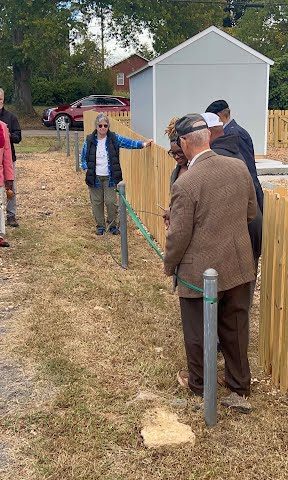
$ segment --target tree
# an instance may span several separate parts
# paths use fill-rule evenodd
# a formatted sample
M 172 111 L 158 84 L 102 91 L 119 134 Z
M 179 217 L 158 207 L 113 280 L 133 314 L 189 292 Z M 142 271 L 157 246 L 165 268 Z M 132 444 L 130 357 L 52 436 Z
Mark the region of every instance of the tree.
M 274 109 L 288 109 L 288 53 L 287 53 L 277 59 L 274 66 L 271 69 L 270 84 L 269 108 Z
M 139 48 L 139 34 L 147 27 L 153 39 L 153 47 L 156 53 L 160 54 L 172 48 L 212 24 L 221 26 L 223 21 L 223 9 L 221 4 L 205 3 L 198 3 L 168 0 L 136 0 L 129 2 L 122 0 L 114 0 L 111 4 L 111 16 L 110 27 L 111 31 L 125 47 L 133 44 Z
M 31 76 L 33 69 L 48 53 L 57 55 L 57 48 L 69 50 L 69 28 L 72 23 L 73 15 L 68 7 L 67 3 L 53 0 L 27 0 L 19 2 L 18 0 L 0 0 L 0 55 L 2 68 L 6 66 L 10 66 L 13 72 L 14 88 L 14 100 L 18 109 L 28 114 L 34 114 L 31 95 Z
M 274 5 L 270 3 L 262 8 L 254 9 L 247 9 L 241 17 L 234 28 L 231 29 L 230 33 L 256 50 L 273 59 L 283 55 L 286 52 L 288 52 L 288 1 L 286 0 L 287 4 L 287 7 Z

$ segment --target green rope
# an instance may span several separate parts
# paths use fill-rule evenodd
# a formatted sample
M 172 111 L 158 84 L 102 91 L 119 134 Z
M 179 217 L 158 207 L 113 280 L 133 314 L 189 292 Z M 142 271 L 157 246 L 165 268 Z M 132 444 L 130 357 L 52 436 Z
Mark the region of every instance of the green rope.
M 124 195 L 117 190 L 117 192 L 123 201 L 130 216 L 136 226 L 141 232 L 144 237 L 152 248 L 161 259 L 163 262 L 164 257 L 158 246 L 157 246 L 149 232 L 148 232 L 139 218 L 134 211 L 132 207 Z M 175 276 L 177 278 L 178 282 L 185 286 L 189 289 L 193 290 L 198 293 L 204 293 L 203 289 L 195 285 L 188 282 L 180 277 L 176 273 Z M 217 303 L 217 298 L 211 297 L 203 297 L 206 302 L 212 303 Z

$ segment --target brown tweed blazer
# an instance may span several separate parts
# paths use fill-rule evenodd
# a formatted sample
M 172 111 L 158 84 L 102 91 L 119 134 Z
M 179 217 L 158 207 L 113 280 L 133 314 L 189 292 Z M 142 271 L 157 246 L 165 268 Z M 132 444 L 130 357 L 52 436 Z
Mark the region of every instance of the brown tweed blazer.
M 170 226 L 167 234 L 164 263 L 164 267 L 166 275 L 172 275 L 178 265 L 178 275 L 187 281 L 203 288 L 203 273 L 208 268 L 214 268 L 218 273 L 218 291 L 224 291 L 251 281 L 255 278 L 255 269 L 250 238 L 248 230 L 248 223 L 256 216 L 257 206 L 255 191 L 251 177 L 247 168 L 243 161 L 218 155 L 210 151 L 202 154 L 195 162 L 191 168 L 177 179 L 172 188 Z M 179 283 L 178 288 L 179 296 L 195 298 L 202 296 Z

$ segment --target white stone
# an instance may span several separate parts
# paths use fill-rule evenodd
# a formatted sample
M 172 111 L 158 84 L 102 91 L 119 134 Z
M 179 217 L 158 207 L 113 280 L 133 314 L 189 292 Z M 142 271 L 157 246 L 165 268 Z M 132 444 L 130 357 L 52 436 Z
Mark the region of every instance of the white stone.
M 191 443 L 193 447 L 195 445 L 196 437 L 190 426 L 179 422 L 177 415 L 161 408 L 156 408 L 146 412 L 144 419 L 144 428 L 140 431 L 144 441 L 144 445 L 148 448 L 156 448 L 168 445 L 176 445 L 184 443 Z

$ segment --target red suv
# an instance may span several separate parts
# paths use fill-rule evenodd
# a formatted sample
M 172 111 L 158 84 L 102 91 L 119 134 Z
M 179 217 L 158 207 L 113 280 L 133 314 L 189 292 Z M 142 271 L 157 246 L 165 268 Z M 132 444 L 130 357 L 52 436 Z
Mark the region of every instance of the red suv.
M 42 117 L 42 123 L 48 127 L 55 126 L 57 121 L 60 130 L 65 130 L 67 122 L 70 127 L 83 127 L 83 111 L 92 110 L 108 112 L 130 112 L 130 100 L 124 97 L 116 96 L 94 95 L 90 95 L 74 102 L 71 104 L 62 105 L 44 110 Z

